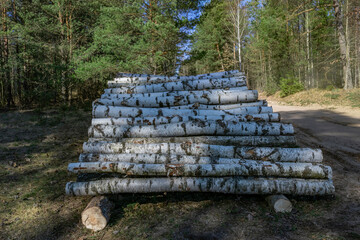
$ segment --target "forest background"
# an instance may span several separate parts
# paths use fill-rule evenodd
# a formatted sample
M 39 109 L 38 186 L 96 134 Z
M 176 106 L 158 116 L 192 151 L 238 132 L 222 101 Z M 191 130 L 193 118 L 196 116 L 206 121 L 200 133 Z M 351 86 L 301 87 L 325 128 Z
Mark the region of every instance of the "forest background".
M 171 75 L 191 75 L 237 69 L 245 72 L 251 87 L 273 94 L 281 89 L 285 95 L 305 89 L 318 88 L 328 89 L 341 88 L 347 89 L 360 88 L 360 1 L 356 0 L 216 0 L 209 1 L 169 0 L 134 0 L 130 1 L 100 0 L 55 0 L 51 1 L 37 0 L 0 0 L 1 21 L 0 38 L 0 108 L 21 108 L 37 106 L 86 104 L 98 97 L 106 85 L 106 81 L 115 77 L 118 72 L 124 72 Z

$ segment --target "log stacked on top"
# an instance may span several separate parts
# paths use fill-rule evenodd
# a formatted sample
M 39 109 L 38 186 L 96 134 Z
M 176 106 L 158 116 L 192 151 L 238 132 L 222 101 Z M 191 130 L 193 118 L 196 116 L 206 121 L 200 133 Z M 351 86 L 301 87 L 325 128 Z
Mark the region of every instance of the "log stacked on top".
M 265 100 L 259 100 L 257 91 L 247 89 L 245 76 L 237 70 L 193 76 L 175 77 L 135 74 L 120 74 L 118 78 L 108 82 L 109 87 L 102 96 L 93 103 L 93 119 L 89 131 L 89 141 L 85 142 L 78 162 L 69 164 L 68 170 L 74 173 L 89 174 L 100 173 L 97 178 L 84 181 L 70 182 L 65 186 L 68 195 L 97 195 L 101 194 L 192 191 L 197 192 L 214 192 L 244 194 L 283 194 L 306 195 L 324 195 L 334 193 L 331 168 L 322 164 L 323 157 L 320 149 L 296 148 L 293 125 L 281 123 L 279 113 L 274 113 Z

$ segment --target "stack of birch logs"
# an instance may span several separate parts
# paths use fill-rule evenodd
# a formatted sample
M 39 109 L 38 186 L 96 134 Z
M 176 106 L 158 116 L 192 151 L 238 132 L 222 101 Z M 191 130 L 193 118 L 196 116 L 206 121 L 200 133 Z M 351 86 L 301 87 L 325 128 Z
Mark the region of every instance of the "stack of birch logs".
M 92 124 L 89 130 L 89 141 L 85 142 L 78 162 L 69 164 L 68 168 L 70 172 L 93 176 L 84 181 L 70 182 L 66 185 L 66 193 L 70 195 L 96 195 L 126 193 L 168 192 L 213 192 L 239 194 L 281 194 L 304 195 L 325 195 L 334 193 L 331 168 L 322 164 L 323 156 L 320 149 L 296 148 L 293 125 L 281 123 L 279 114 L 274 112 L 265 100 L 258 100 L 258 92 L 247 88 L 245 76 L 237 70 L 193 76 L 175 77 L 135 74 L 123 74 L 108 83 L 108 88 L 102 96 L 93 103 L 93 115 Z

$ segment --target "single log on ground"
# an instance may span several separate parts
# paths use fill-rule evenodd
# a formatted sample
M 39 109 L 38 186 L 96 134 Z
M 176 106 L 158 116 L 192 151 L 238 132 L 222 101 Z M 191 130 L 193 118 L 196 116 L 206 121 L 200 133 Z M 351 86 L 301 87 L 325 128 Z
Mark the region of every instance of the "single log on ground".
M 193 121 L 178 123 L 174 123 L 158 125 L 133 126 L 103 125 L 92 125 L 88 131 L 89 137 L 106 138 L 125 138 L 148 137 L 160 137 L 205 136 L 217 136 L 221 135 L 236 136 L 248 136 L 263 135 L 267 136 L 290 135 L 294 134 L 294 130 L 292 124 L 274 123 L 242 122 L 216 120 L 218 121 L 203 121 L 198 119 Z
M 92 119 L 92 125 L 115 125 L 119 126 L 126 125 L 131 126 L 152 125 L 156 125 L 173 123 L 186 122 L 194 120 L 211 121 L 223 120 L 224 121 L 247 122 L 280 122 L 280 113 L 263 113 L 265 114 L 241 115 L 228 115 L 216 116 L 212 115 L 208 116 L 184 116 L 162 117 L 156 117 L 122 118 L 96 118 Z
M 193 137 L 175 137 L 153 138 L 94 138 L 89 138 L 87 142 L 97 142 L 112 143 L 116 142 L 129 143 L 139 144 L 162 143 L 201 143 L 213 145 L 250 146 L 275 147 L 296 147 L 296 140 L 294 136 L 195 136 Z
M 243 114 L 248 115 L 268 113 L 273 113 L 272 107 L 244 107 L 235 109 L 225 110 L 211 110 L 179 109 L 179 110 L 164 108 L 143 108 L 129 107 L 107 106 L 98 105 L 93 107 L 93 118 L 116 117 L 123 117 L 127 118 L 131 117 L 151 117 L 162 116 L 171 118 L 175 116 L 206 116 L 239 115 Z
M 281 194 L 304 195 L 326 195 L 333 194 L 335 189 L 331 180 L 308 179 L 260 178 L 249 179 L 241 177 L 207 178 L 183 177 L 176 177 L 174 178 L 118 178 L 86 182 L 69 182 L 66 186 L 66 194 L 71 195 L 94 195 L 107 194 L 130 193 L 168 192 L 212 192 L 238 194 Z
M 271 161 L 290 162 L 321 162 L 323 159 L 322 151 L 320 149 L 300 148 L 283 148 L 261 147 L 239 147 L 233 146 L 211 145 L 206 144 L 176 143 L 139 144 L 127 143 L 121 143 L 85 142 L 83 145 L 83 149 L 85 153 L 149 153 L 164 154 L 185 155 L 202 156 L 228 158 L 236 158 Z
M 287 213 L 292 211 L 292 204 L 290 200 L 283 195 L 271 195 L 265 198 L 271 208 L 276 212 Z
M 247 90 L 239 88 L 234 89 L 222 90 L 214 89 L 216 90 L 200 91 L 179 92 L 138 94 L 104 94 L 101 99 L 98 99 L 93 102 L 93 105 L 125 106 L 132 107 L 169 107 L 174 106 L 187 105 L 196 103 L 213 105 L 220 104 L 230 104 L 246 102 L 255 102 L 258 98 L 258 93 L 254 90 Z M 164 96 L 160 96 L 161 93 Z M 128 95 L 134 95 L 132 96 L 126 96 Z
M 164 92 L 175 91 L 190 91 L 208 89 L 222 89 L 238 87 L 246 86 L 246 82 L 244 80 L 237 78 L 220 78 L 216 79 L 208 79 L 200 80 L 180 81 L 164 83 L 150 84 L 134 86 L 122 87 L 117 87 L 118 82 L 108 82 L 108 86 L 112 88 L 104 90 L 106 94 L 121 94 L 144 93 Z
M 111 210 L 113 207 L 113 203 L 109 201 L 107 197 L 101 196 L 97 196 L 92 199 L 84 210 L 81 215 L 82 219 L 82 223 L 86 226 L 85 227 L 94 231 L 98 231 L 104 229 L 106 226 L 110 218 Z
M 84 162 L 70 163 L 68 166 L 68 171 L 75 173 L 117 173 L 130 176 L 159 176 L 163 177 L 167 176 L 172 177 L 178 176 L 191 177 L 212 177 L 235 176 L 271 177 L 286 177 L 293 178 L 316 179 L 332 178 L 332 171 L 330 167 L 319 164 L 316 165 L 311 163 L 294 163 L 282 162 L 273 163 L 265 161 L 244 160 L 236 164 L 187 164 L 183 163 L 177 164 L 140 164 L 125 162 Z
M 218 105 L 214 105 L 198 104 L 198 103 L 186 105 L 178 106 L 174 106 L 168 108 L 175 109 L 191 109 L 210 110 L 227 110 L 242 107 L 261 106 L 268 106 L 266 101 L 261 100 L 254 102 L 240 103 L 232 104 Z

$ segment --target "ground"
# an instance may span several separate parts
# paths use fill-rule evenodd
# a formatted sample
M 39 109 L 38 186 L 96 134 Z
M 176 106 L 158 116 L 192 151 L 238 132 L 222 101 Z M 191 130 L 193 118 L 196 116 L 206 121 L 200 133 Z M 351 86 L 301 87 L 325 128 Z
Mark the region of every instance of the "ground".
M 296 136 L 300 146 L 319 147 L 324 151 L 325 163 L 333 168 L 336 193 L 333 198 L 319 198 L 289 197 L 295 206 L 291 214 L 274 214 L 261 196 L 245 196 L 214 194 L 152 194 L 134 195 L 130 194 L 111 197 L 116 203 L 109 225 L 105 230 L 95 233 L 85 229 L 81 224 L 80 215 L 91 197 L 69 197 L 64 195 L 64 188 L 67 181 L 77 179 L 74 175 L 68 174 L 66 170 L 68 163 L 77 161 L 83 143 L 87 138 L 87 129 L 90 124 L 91 115 L 89 111 L 72 110 L 12 111 L 0 113 L 0 239 L 360 239 L 360 108 L 347 108 L 312 106 L 305 107 L 282 105 L 271 101 L 275 111 L 281 112 L 283 121 L 293 123 L 297 132 Z

